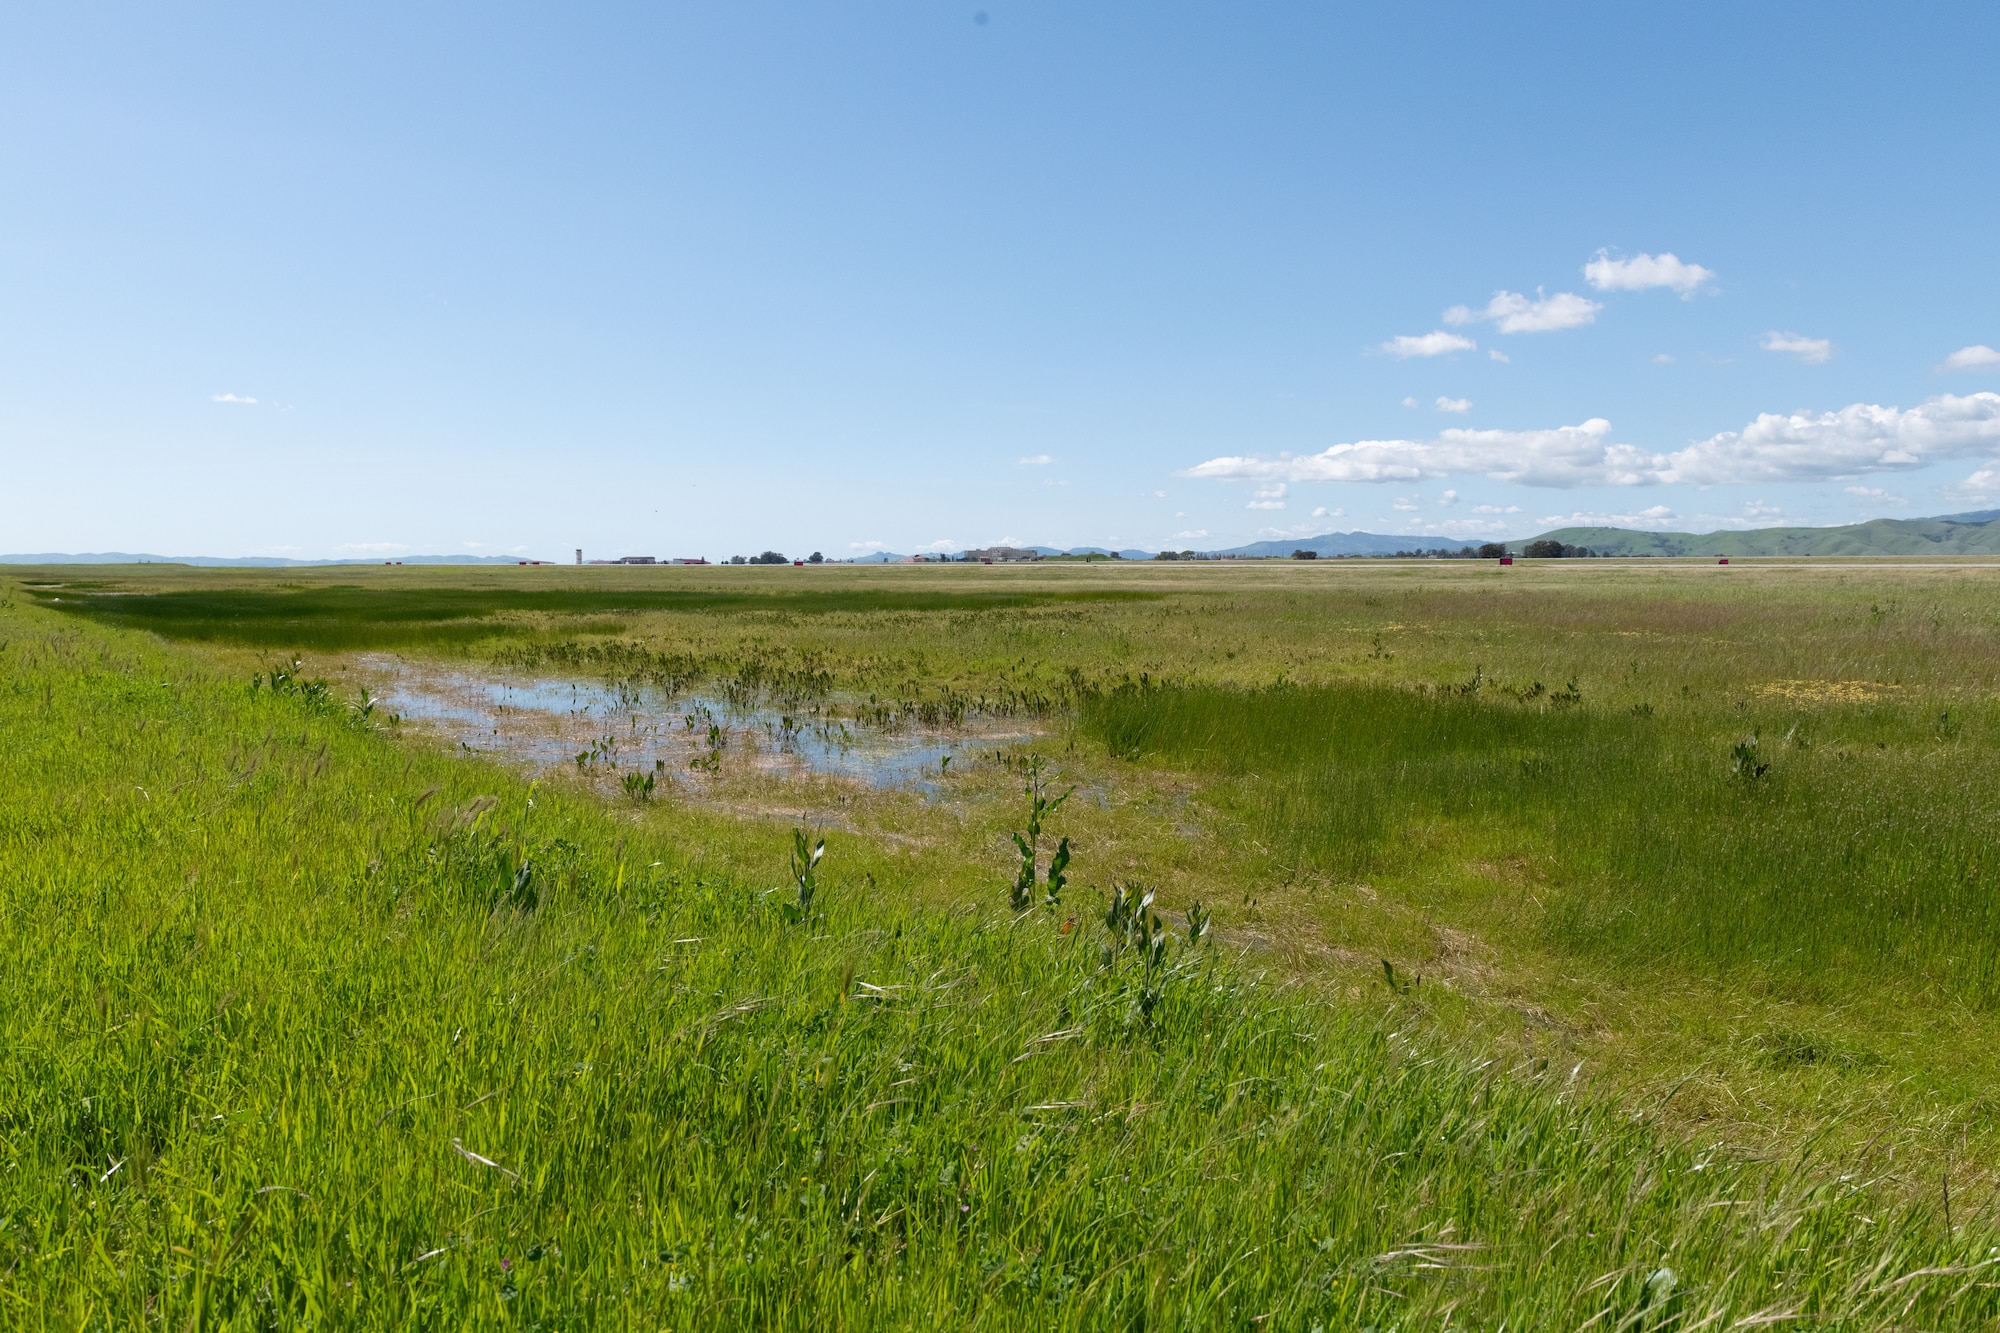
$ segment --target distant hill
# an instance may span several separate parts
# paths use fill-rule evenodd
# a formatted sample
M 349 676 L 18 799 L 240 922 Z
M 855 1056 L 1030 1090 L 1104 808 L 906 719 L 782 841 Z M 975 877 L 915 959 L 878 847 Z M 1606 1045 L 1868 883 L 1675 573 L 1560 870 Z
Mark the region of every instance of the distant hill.
M 144 553 L 105 552 L 101 553 L 52 553 L 0 554 L 0 564 L 40 565 L 161 563 L 208 567 L 312 567 L 346 565 L 382 565 L 385 559 L 380 557 L 327 560 L 301 560 L 271 557 L 164 556 Z M 391 558 L 397 563 L 409 565 L 516 565 L 523 558 L 513 556 L 419 555 Z
M 1505 543 L 1516 554 L 1530 541 L 1548 539 L 1614 556 L 1939 556 L 2000 555 L 2000 511 L 1989 510 L 1937 518 L 1885 519 L 1834 527 L 1782 527 L 1697 534 L 1637 531 L 1612 527 L 1568 527 Z

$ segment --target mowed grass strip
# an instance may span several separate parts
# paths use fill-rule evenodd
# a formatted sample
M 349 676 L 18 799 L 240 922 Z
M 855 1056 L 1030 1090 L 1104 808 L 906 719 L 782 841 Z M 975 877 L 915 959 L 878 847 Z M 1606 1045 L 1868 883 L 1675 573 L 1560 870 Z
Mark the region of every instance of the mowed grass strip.
M 1990 1227 L 1895 1204 L 1803 1159 L 1747 1164 L 1665 1142 L 1640 1116 L 1579 1098 L 1566 1070 L 1503 1070 L 1432 1050 L 1293 995 L 1273 994 L 1201 945 L 1178 945 L 1150 1022 L 1137 1015 L 1134 971 L 1103 966 L 1093 913 L 938 912 L 880 898 L 843 878 L 834 837 L 812 919 L 788 923 L 779 846 L 766 884 L 722 879 L 576 799 L 385 739 L 329 700 L 252 690 L 150 640 L 19 607 L 0 612 L 0 907 L 7 931 L 0 1017 L 0 1321 L 11 1327 L 1019 1327 L 1694 1327 L 1804 1317 L 1835 1327 L 1990 1327 Z
M 1992 855 L 1992 813 L 2000 807 L 2000 719 L 1990 703 L 1956 711 L 1886 700 L 1800 706 L 1780 695 L 1736 711 L 1673 706 L 1603 709 L 1565 691 L 1508 695 L 1467 682 L 1456 689 L 1362 686 L 1129 690 L 1084 700 L 1082 727 L 1117 753 L 1189 767 L 1228 779 L 1217 794 L 1257 841 L 1294 869 L 1356 879 L 1413 871 L 1442 844 L 1455 857 L 1532 858 L 1553 891 L 1536 909 L 1552 942 L 1638 967 L 1669 962 L 1773 978 L 1800 995 L 1837 1001 L 1861 984 L 1988 1009 L 2000 1004 L 2000 858 Z

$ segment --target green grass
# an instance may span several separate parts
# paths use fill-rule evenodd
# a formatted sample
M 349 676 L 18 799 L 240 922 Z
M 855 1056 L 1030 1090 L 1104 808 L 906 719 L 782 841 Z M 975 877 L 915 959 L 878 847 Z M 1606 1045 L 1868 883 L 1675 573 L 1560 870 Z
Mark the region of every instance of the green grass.
M 1543 933 L 1556 947 L 1633 964 L 1749 971 L 1819 1000 L 1840 998 L 1864 983 L 1989 1009 L 2000 1003 L 2000 859 L 1992 855 L 1991 818 L 2000 805 L 2000 720 L 1991 704 L 1954 711 L 1890 702 L 1830 708 L 1749 707 L 1723 715 L 1688 707 L 1606 709 L 1547 692 L 1525 699 L 1381 686 L 1230 690 L 1211 688 L 1117 692 L 1084 701 L 1082 727 L 1113 750 L 1224 776 L 1250 835 L 1298 873 L 1320 872 L 1351 879 L 1410 874 L 1446 847 L 1455 859 L 1533 856 L 1546 867 Z M 1733 750 L 1746 744 L 1763 776 L 1736 772 Z
M 1988 1327 L 2000 1295 L 1978 1284 L 1996 1236 L 1982 1217 L 1947 1235 L 1935 1211 L 1875 1194 L 1867 1162 L 1816 1161 L 1807 1149 L 1755 1163 L 1681 1144 L 1652 1125 L 1653 1111 L 1595 1100 L 1562 1067 L 1502 1069 L 1259 979 L 1255 967 L 1189 948 L 1150 1023 L 1135 1020 L 1132 972 L 1104 969 L 1087 893 L 1071 889 L 1078 925 L 1002 911 L 1003 882 L 974 910 L 924 908 L 845 875 L 852 835 L 832 834 L 811 922 L 788 923 L 782 842 L 763 877 L 719 873 L 587 800 L 400 743 L 311 698 L 257 691 L 181 649 L 19 606 L 0 610 L 0 909 L 7 924 L 0 1061 L 0 1317 L 9 1327 L 1150 1327 L 1681 1328 L 1799 1315 L 1833 1327 Z
M 623 626 L 602 618 L 635 612 L 760 613 L 795 616 L 851 612 L 930 612 L 1151 599 L 1159 594 L 1109 589 L 1049 590 L 967 589 L 872 589 L 847 586 L 728 590 L 680 587 L 457 588 L 326 584 L 293 588 L 203 588 L 149 592 L 118 591 L 93 581 L 70 581 L 61 586 L 30 589 L 30 595 L 52 609 L 113 626 L 151 631 L 175 640 L 221 642 L 266 648 L 329 651 L 420 645 L 434 648 L 521 633 L 520 617 L 538 614 L 598 618 L 595 628 L 617 630 Z M 822 576 L 816 571 L 792 575 L 799 583 Z

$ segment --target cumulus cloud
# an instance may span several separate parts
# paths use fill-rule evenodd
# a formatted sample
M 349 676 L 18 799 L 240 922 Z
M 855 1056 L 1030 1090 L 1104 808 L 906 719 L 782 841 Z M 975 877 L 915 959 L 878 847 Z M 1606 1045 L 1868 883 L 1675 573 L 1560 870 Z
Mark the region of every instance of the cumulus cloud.
M 1024 456 L 1017 459 L 1017 465 L 1030 466 L 1040 466 L 1052 463 L 1052 458 L 1048 453 L 1030 456 Z
M 1598 417 L 1578 425 L 1531 431 L 1447 429 L 1431 440 L 1369 440 L 1337 444 L 1318 454 L 1277 458 L 1225 457 L 1208 460 L 1183 473 L 1190 477 L 1260 481 L 1407 482 L 1459 473 L 1478 473 L 1521 484 L 1560 487 L 1594 484 L 1631 484 L 1643 480 L 1655 457 L 1633 446 L 1609 443 L 1610 423 Z
M 960 543 L 949 539 L 941 539 L 913 548 L 918 552 L 941 553 L 955 551 L 963 549 Z
M 1665 454 L 1614 441 L 1610 422 L 1597 417 L 1576 425 L 1527 431 L 1448 429 L 1429 440 L 1367 440 L 1336 444 L 1319 454 L 1271 458 L 1228 456 L 1211 459 L 1181 473 L 1186 477 L 1263 482 L 1409 482 L 1458 474 L 1481 474 L 1500 481 L 1549 488 L 1607 485 L 1691 484 L 1701 486 L 1836 480 L 1880 472 L 1908 471 L 1948 459 L 2000 452 L 2000 393 L 1984 392 L 1964 396 L 1942 395 L 1909 410 L 1861 403 L 1828 413 L 1764 414 L 1740 430 L 1724 432 Z
M 2000 394 L 1985 392 L 1965 396 L 1943 395 L 1908 410 L 1860 403 L 1829 413 L 1764 414 L 1740 431 L 1724 432 L 1663 457 L 1657 479 L 1703 485 L 1840 479 L 1869 473 L 1913 470 L 1938 461 L 2000 450 Z
M 1883 488 L 1852 485 L 1843 488 L 1845 494 L 1859 498 L 1875 500 L 1882 503 L 1897 504 L 1907 503 L 1906 497 L 1892 493 Z
M 224 404 L 243 405 L 255 405 L 260 401 L 253 397 L 241 396 L 231 392 L 227 392 L 213 395 L 211 401 Z
M 1379 345 L 1380 350 L 1399 358 L 1430 357 L 1477 349 L 1473 339 L 1441 330 L 1437 330 L 1423 335 L 1399 335 Z
M 1510 363 L 1511 359 L 1507 354 L 1497 349 L 1489 349 L 1488 355 L 1491 360 L 1501 363 Z
M 1959 482 L 1949 484 L 1939 489 L 1948 494 L 1971 498 L 1984 499 L 2000 492 L 2000 469 L 1981 468 Z
M 1440 396 L 1434 401 L 1435 410 L 1448 413 L 1461 414 L 1471 411 L 1472 406 L 1471 399 Z
M 1503 507 L 1491 505 L 1477 505 L 1472 508 L 1472 513 L 1497 515 L 1502 514 L 1511 514 L 1523 512 L 1521 506 L 1513 505 Z
M 1321 505 L 1313 510 L 1311 516 L 1315 518 L 1340 517 L 1344 516 L 1345 512 L 1343 508 L 1330 508 Z
M 1834 350 L 1830 340 L 1810 338 L 1790 332 L 1771 331 L 1760 340 L 1760 346 L 1767 351 L 1796 355 L 1801 361 L 1810 364 L 1823 363 L 1831 359 Z
M 1256 497 L 1246 507 L 1253 510 L 1284 510 L 1287 506 L 1284 497 L 1288 487 L 1283 481 L 1259 487 L 1255 493 Z
M 1585 266 L 1583 271 L 1589 284 L 1601 291 L 1637 291 L 1662 288 L 1671 289 L 1686 300 L 1703 285 L 1714 280 L 1717 275 L 1703 266 L 1684 262 L 1669 251 L 1656 256 L 1644 253 L 1630 258 L 1613 258 L 1607 249 L 1600 249 Z
M 1209 535 L 1208 530 L 1202 529 L 1195 529 L 1178 532 L 1175 539 L 1192 539 L 1205 538 Z
M 858 552 L 869 553 L 888 550 L 887 542 L 876 540 L 874 541 L 855 541 L 847 543 L 850 549 Z
M 1942 372 L 1956 372 L 2000 369 L 2000 352 L 1989 346 L 1981 344 L 1967 346 L 1951 354 L 1936 370 Z
M 1504 290 L 1497 292 L 1487 306 L 1478 310 L 1463 305 L 1452 307 L 1443 313 L 1444 322 L 1457 325 L 1492 321 L 1502 333 L 1547 332 L 1593 324 L 1601 305 L 1577 294 L 1564 292 L 1545 297 L 1539 288 L 1534 298 Z
M 1413 396 L 1406 396 L 1401 400 L 1404 407 L 1412 409 L 1420 408 L 1420 401 Z

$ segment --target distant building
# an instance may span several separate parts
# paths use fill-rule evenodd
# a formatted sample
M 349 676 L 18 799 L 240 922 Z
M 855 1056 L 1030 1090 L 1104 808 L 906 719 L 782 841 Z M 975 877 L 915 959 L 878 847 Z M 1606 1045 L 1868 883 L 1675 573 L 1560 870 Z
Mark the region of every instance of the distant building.
M 988 563 L 1004 563 L 1034 561 L 1042 558 L 1039 553 L 1031 549 L 998 546 L 993 548 L 973 549 L 964 552 L 964 558 L 969 561 Z
M 608 563 L 627 565 L 653 565 L 659 563 L 654 556 L 627 556 L 618 558 Z
M 704 566 L 708 564 L 705 558 L 675 558 L 671 563 L 683 566 Z

